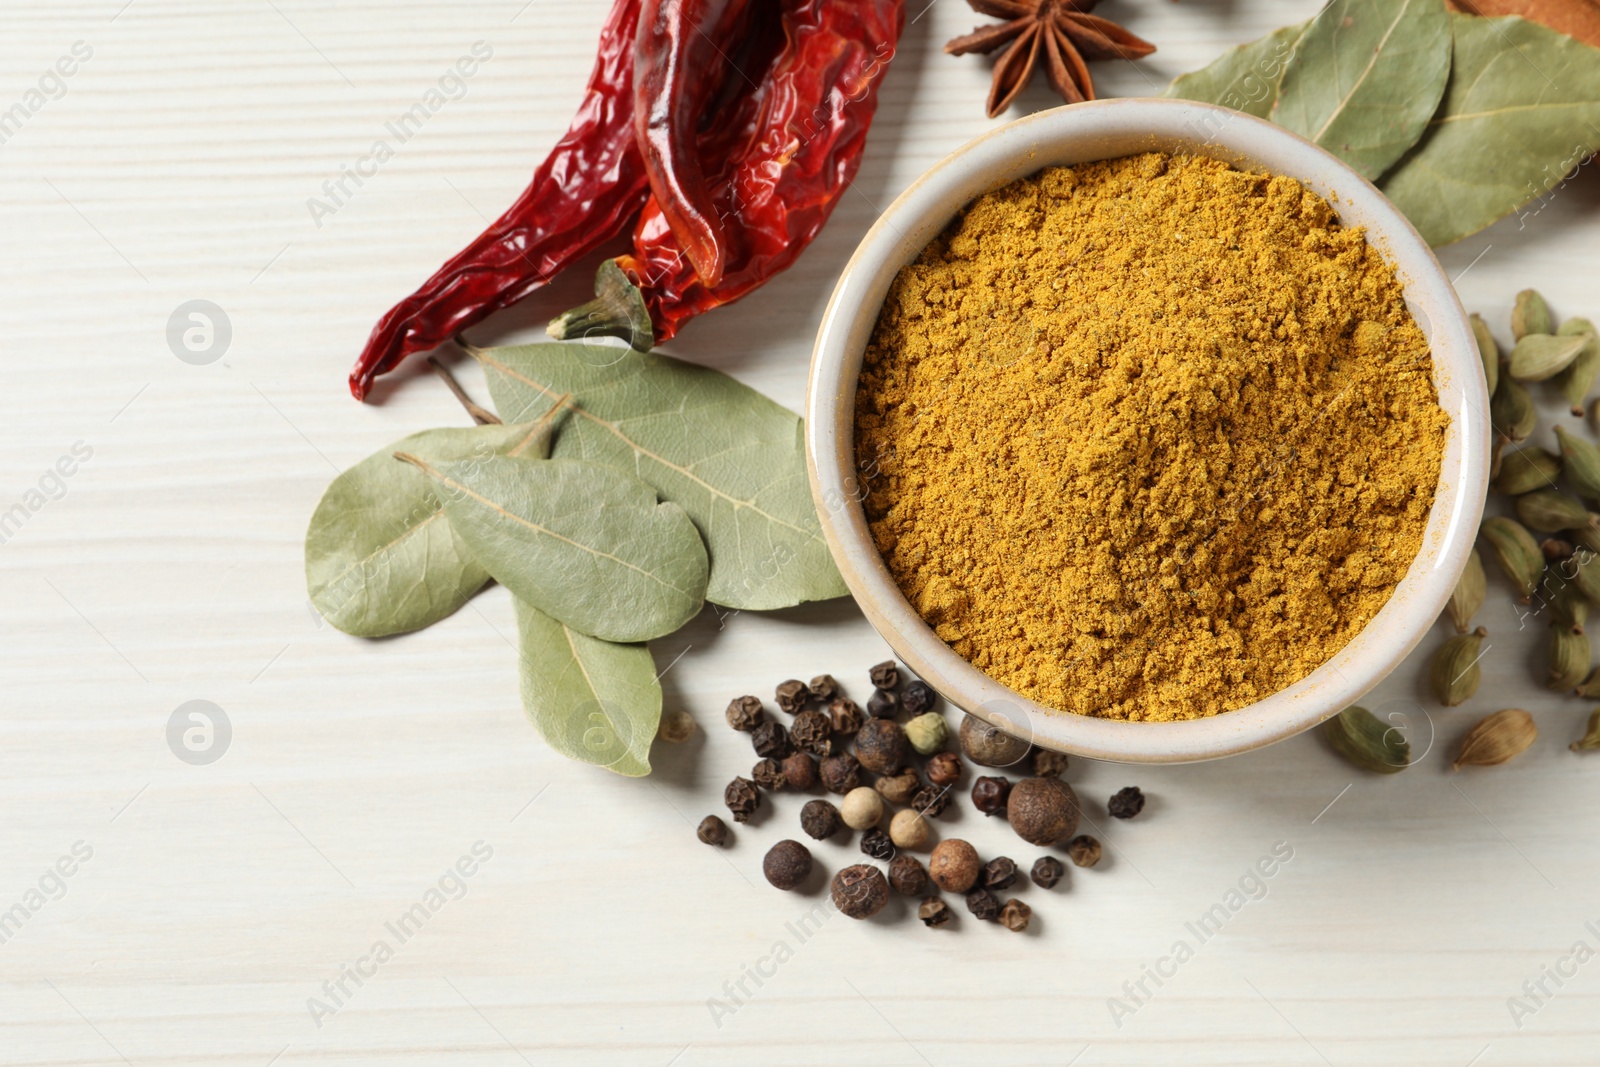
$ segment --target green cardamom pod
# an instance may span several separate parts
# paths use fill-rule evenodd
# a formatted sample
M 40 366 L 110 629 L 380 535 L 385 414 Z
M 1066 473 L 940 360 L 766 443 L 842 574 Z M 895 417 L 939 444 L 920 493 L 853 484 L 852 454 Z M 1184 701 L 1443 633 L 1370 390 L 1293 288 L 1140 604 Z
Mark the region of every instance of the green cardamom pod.
M 1578 587 L 1574 581 L 1564 581 L 1550 599 L 1553 620 L 1552 624 L 1563 626 L 1581 632 L 1586 626 L 1590 609 L 1590 602 Z M 1563 570 L 1573 565 L 1563 561 L 1555 570 Z
M 1491 422 L 1494 429 L 1509 443 L 1519 444 L 1530 436 L 1537 424 L 1537 410 L 1531 395 L 1523 386 L 1508 374 L 1500 375 L 1496 390 L 1491 400 Z
M 1600 514 L 1591 513 L 1588 522 L 1583 526 L 1567 531 L 1572 541 L 1594 553 L 1600 553 Z
M 1527 529 L 1514 520 L 1496 515 L 1483 521 L 1480 531 L 1488 541 L 1502 569 L 1518 592 L 1522 603 L 1529 602 L 1543 575 L 1546 563 L 1542 550 Z
M 1468 631 L 1473 617 L 1482 606 L 1486 596 L 1486 577 L 1480 554 L 1474 547 L 1447 605 L 1447 610 L 1458 633 L 1464 633 Z
M 1500 354 L 1499 347 L 1487 325 L 1480 315 L 1473 313 L 1470 317 L 1471 326 L 1479 351 L 1485 374 L 1488 395 L 1493 396 L 1496 390 L 1499 374 Z
M 1590 715 L 1584 736 L 1570 745 L 1571 751 L 1577 752 L 1587 750 L 1600 749 L 1600 707 L 1597 707 Z
M 1471 632 L 1451 637 L 1437 649 L 1432 660 L 1431 679 L 1434 694 L 1444 706 L 1456 706 L 1471 698 L 1478 689 L 1481 679 L 1480 657 L 1483 638 L 1488 635 L 1486 629 L 1481 626 Z
M 1592 602 L 1600 602 L 1600 556 L 1588 549 L 1575 554 L 1570 561 L 1562 564 L 1563 572 L 1570 570 L 1572 583 Z
M 1557 331 L 1557 336 L 1585 336 L 1588 340 L 1573 362 L 1558 378 L 1558 383 L 1570 405 L 1572 415 L 1580 417 L 1584 414 L 1583 405 L 1600 371 L 1600 333 L 1591 321 L 1585 318 L 1568 318 Z
M 1410 745 L 1401 732 L 1379 720 L 1365 708 L 1353 705 L 1328 721 L 1325 727 L 1325 737 L 1336 751 L 1357 766 L 1381 774 L 1397 773 L 1407 768 L 1411 761 Z
M 1551 334 L 1554 328 L 1554 320 L 1547 303 L 1539 293 L 1531 288 L 1517 293 L 1511 318 L 1511 326 L 1514 339 L 1519 341 L 1526 336 L 1537 334 Z
M 1557 425 L 1554 430 L 1560 449 L 1563 469 L 1569 484 L 1579 495 L 1591 499 L 1600 498 L 1600 447 L 1567 431 L 1564 427 Z
M 1585 699 L 1595 699 L 1600 698 L 1600 668 L 1596 668 L 1574 689 L 1574 693 L 1578 696 Z
M 1551 626 L 1551 641 L 1546 687 L 1557 692 L 1565 692 L 1578 686 L 1589 673 L 1592 655 L 1589 639 L 1581 629 L 1575 630 L 1558 622 Z
M 1542 448 L 1531 447 L 1503 454 L 1499 471 L 1493 482 L 1493 488 L 1506 495 L 1515 496 L 1545 488 L 1554 488 L 1562 469 L 1562 460 Z
M 1521 381 L 1542 381 L 1553 377 L 1569 367 L 1590 341 L 1586 336 L 1559 337 L 1547 334 L 1529 334 L 1516 343 L 1509 358 L 1508 373 L 1515 379 Z
M 1589 523 L 1589 513 L 1581 501 L 1571 495 L 1555 489 L 1540 489 L 1518 496 L 1515 502 L 1515 508 L 1521 522 L 1530 529 L 1546 533 L 1579 528 Z

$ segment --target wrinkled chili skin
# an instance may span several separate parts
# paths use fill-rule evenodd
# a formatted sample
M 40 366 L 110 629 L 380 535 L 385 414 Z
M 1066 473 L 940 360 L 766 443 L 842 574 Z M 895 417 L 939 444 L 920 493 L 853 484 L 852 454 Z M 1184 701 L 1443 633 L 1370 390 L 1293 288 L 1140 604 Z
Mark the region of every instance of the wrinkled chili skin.
M 689 318 L 742 297 L 792 264 L 823 226 L 858 171 L 880 84 L 904 24 L 904 0 L 786 0 L 782 14 L 786 41 L 760 92 L 751 134 L 730 147 L 730 156 L 705 170 L 722 178 L 713 181 L 715 202 L 736 239 L 737 251 L 716 288 L 704 285 L 653 198 L 646 206 L 635 229 L 634 251 L 616 261 L 640 290 L 649 311 L 656 344 L 670 339 Z
M 633 128 L 633 62 L 642 0 L 617 0 L 603 28 L 597 57 L 583 100 L 568 130 L 535 173 L 529 185 L 510 209 L 414 292 L 386 313 L 376 325 L 349 378 L 351 393 L 364 400 L 376 376 L 390 371 L 410 354 L 431 349 L 546 284 L 556 273 L 621 231 L 649 197 L 648 179 Z
M 698 142 L 699 124 L 716 85 L 715 74 L 731 62 L 717 41 L 740 40 L 752 6 L 751 0 L 644 0 L 635 49 L 633 121 L 653 196 L 702 279 L 712 287 L 720 281 L 727 257 L 727 236 L 707 185 Z

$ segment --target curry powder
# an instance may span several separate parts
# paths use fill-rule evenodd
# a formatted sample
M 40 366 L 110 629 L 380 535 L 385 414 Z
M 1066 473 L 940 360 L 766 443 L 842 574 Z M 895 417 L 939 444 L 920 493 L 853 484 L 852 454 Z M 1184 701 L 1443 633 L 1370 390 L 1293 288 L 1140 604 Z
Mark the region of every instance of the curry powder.
M 950 647 L 996 680 L 1048 706 L 1097 717 L 1158 721 L 1212 716 L 1259 700 L 1305 677 L 1341 649 L 1382 608 L 1418 553 L 1438 477 L 1448 422 L 1432 385 L 1429 344 L 1407 310 L 1396 275 L 1359 229 L 1341 227 L 1328 203 L 1293 179 L 1243 171 L 1206 157 L 1153 153 L 1069 168 L 1055 166 L 976 199 L 893 283 L 866 351 L 855 405 L 856 457 L 865 477 L 864 507 L 877 548 L 912 605 Z

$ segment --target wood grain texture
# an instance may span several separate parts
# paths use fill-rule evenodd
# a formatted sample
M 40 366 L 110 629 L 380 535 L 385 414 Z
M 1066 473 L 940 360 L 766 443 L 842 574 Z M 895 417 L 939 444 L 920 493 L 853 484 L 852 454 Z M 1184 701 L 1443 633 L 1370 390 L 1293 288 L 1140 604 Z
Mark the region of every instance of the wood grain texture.
M 799 798 L 782 797 L 723 854 L 695 843 L 692 827 L 754 756 L 719 720 L 729 697 L 828 670 L 864 697 L 865 671 L 885 650 L 847 601 L 722 619 L 710 611 L 654 649 L 669 708 L 689 708 L 706 729 L 689 746 L 655 749 L 656 775 L 634 782 L 565 761 L 543 745 L 518 708 L 512 603 L 498 588 L 425 633 L 370 643 L 322 627 L 306 607 L 300 538 L 331 475 L 411 430 L 466 421 L 450 395 L 423 370 L 401 374 L 364 407 L 345 393 L 346 370 L 376 317 L 509 202 L 568 119 L 606 3 L 265 0 L 12 0 L 0 40 L 0 111 L 21 100 L 78 40 L 94 53 L 0 148 L 1 513 L 81 440 L 93 455 L 1 545 L 0 912 L 13 906 L 80 840 L 94 854 L 0 946 L 0 1063 L 60 1065 L 853 1064 L 1587 1064 L 1595 1059 L 1600 963 L 1587 963 L 1517 1028 L 1505 1003 L 1600 923 L 1600 759 L 1566 752 L 1587 708 L 1531 689 L 1542 627 L 1520 630 L 1503 584 L 1491 578 L 1484 691 L 1465 708 L 1427 715 L 1423 665 L 1406 664 L 1368 704 L 1413 716 L 1422 765 L 1394 778 L 1355 777 L 1313 736 L 1219 764 L 1152 770 L 1081 764 L 1070 774 L 1098 824 L 1106 796 L 1137 782 L 1152 798 L 1139 820 L 1106 828 L 1107 860 L 1049 893 L 1027 888 L 1037 924 L 1025 937 L 970 921 L 928 932 L 897 901 L 879 922 L 831 918 L 803 941 L 792 931 L 821 896 L 771 891 L 758 874 L 765 845 L 794 831 Z M 835 275 L 878 209 L 948 150 L 983 131 L 987 61 L 939 55 L 939 44 L 979 21 L 959 0 L 913 0 L 904 50 L 891 71 L 861 177 L 816 245 L 781 280 L 688 328 L 670 348 L 799 407 L 810 340 Z M 1561 313 L 1596 314 L 1600 188 L 1587 168 L 1541 204 L 1443 253 L 1465 299 L 1502 332 L 1516 290 L 1537 285 Z M 1315 12 L 1316 0 L 1146 0 L 1102 9 L 1162 48 L 1147 61 L 1096 65 L 1108 96 L 1152 92 L 1230 46 Z M 307 208 L 479 39 L 495 50 L 478 74 L 319 226 Z M 1516 766 L 1449 776 L 1446 753 L 1476 712 L 1516 704 L 1533 711 L 1545 736 Z M 173 309 L 194 298 L 216 302 L 232 321 L 232 346 L 210 366 L 180 363 L 165 339 Z M 164 740 L 172 710 L 200 698 L 226 709 L 232 747 L 209 767 L 180 763 Z M 480 343 L 536 338 L 544 319 L 587 293 L 582 269 L 481 329 Z M 1294 858 L 1203 945 L 1187 930 L 1280 841 Z M 479 842 L 493 852 L 403 944 L 387 930 Z M 306 1004 L 383 938 L 395 953 L 315 1022 Z M 1030 864 L 1037 852 L 967 810 L 939 828 Z M 1196 950 L 1160 987 L 1143 975 L 1184 937 Z M 1107 1002 L 1143 979 L 1150 996 L 1117 1021 Z M 854 859 L 842 843 L 815 849 L 830 871 Z M 1040 83 L 1022 106 L 1050 104 Z

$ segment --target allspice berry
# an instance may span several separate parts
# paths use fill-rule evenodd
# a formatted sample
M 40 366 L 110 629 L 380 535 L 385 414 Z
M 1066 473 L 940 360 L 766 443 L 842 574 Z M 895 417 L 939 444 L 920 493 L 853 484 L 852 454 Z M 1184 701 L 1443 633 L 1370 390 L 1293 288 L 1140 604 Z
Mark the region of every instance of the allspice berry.
M 1065 874 L 1065 865 L 1057 858 L 1053 856 L 1044 856 L 1037 860 L 1030 871 L 1030 877 L 1034 884 L 1045 889 L 1051 889 L 1061 881 Z
M 899 683 L 898 664 L 893 660 L 888 660 L 873 666 L 869 671 L 869 679 L 877 689 L 895 689 Z
M 966 897 L 966 904 L 969 910 L 978 920 L 988 921 L 996 919 L 1000 910 L 1000 903 L 997 897 L 987 889 L 979 887 L 969 892 Z
M 1094 837 L 1087 835 L 1080 835 L 1072 839 L 1068 844 L 1067 849 L 1069 856 L 1074 864 L 1081 868 L 1092 868 L 1100 861 L 1102 854 L 1102 847 L 1100 842 Z
M 841 753 L 829 756 L 821 760 L 819 767 L 819 775 L 824 788 L 833 793 L 841 795 L 847 794 L 860 785 L 861 768 L 857 760 L 853 755 Z
M 737 823 L 747 822 L 755 810 L 759 807 L 761 800 L 760 793 L 753 781 L 737 776 L 725 789 L 725 803 Z
M 1033 773 L 1039 777 L 1058 777 L 1066 771 L 1069 761 L 1067 754 L 1041 748 L 1034 753 L 1033 766 Z
M 979 877 L 981 865 L 978 853 L 969 842 L 955 837 L 940 842 L 933 848 L 928 865 L 929 875 L 935 884 L 948 892 L 967 893 L 973 886 Z
M 763 758 L 781 759 L 786 757 L 792 750 L 787 730 L 782 724 L 772 720 L 766 720 L 757 725 L 751 732 L 752 745 L 757 755 Z
M 1057 778 L 1026 778 L 1013 785 L 1007 801 L 1008 818 L 1012 827 L 1024 841 L 1043 847 L 1051 846 L 1074 835 L 1080 818 L 1078 800 L 1070 785 Z
M 760 787 L 770 792 L 779 790 L 787 786 L 787 779 L 781 763 L 771 758 L 758 761 L 752 769 L 751 779 Z
M 838 684 L 835 678 L 828 674 L 822 674 L 812 678 L 808 685 L 809 693 L 813 699 L 825 704 L 835 699 L 838 693 Z
M 889 887 L 883 874 L 877 867 L 867 864 L 859 864 L 844 868 L 835 875 L 831 884 L 831 895 L 833 902 L 840 912 L 854 919 L 866 919 L 877 913 L 887 904 L 889 897 Z
M 921 755 L 930 756 L 943 748 L 948 739 L 948 729 L 943 715 L 936 712 L 928 712 L 908 720 L 904 727 L 908 741 L 914 750 Z
M 763 861 L 763 872 L 769 883 L 781 890 L 792 890 L 801 884 L 809 874 L 812 866 L 812 858 L 808 849 L 797 841 L 786 839 L 778 842 L 768 851 Z
M 834 731 L 839 734 L 850 735 L 858 732 L 866 717 L 860 707 L 853 701 L 846 698 L 840 698 L 830 702 L 828 712 Z
M 726 713 L 727 722 L 733 729 L 745 732 L 753 730 L 765 717 L 761 701 L 755 696 L 748 695 L 735 698 L 729 704 Z
M 675 710 L 662 715 L 658 729 L 658 736 L 662 741 L 673 744 L 682 744 L 691 739 L 696 731 L 695 719 L 687 711 Z
M 991 890 L 1005 890 L 1015 883 L 1018 877 L 1018 870 L 1015 862 L 1008 857 L 1001 856 L 989 861 L 984 867 L 981 877 L 982 886 Z
M 924 899 L 918 909 L 918 916 L 928 928 L 938 928 L 948 924 L 953 914 L 943 900 L 937 897 L 930 896 Z
M 902 805 L 909 804 L 923 785 L 914 769 L 907 768 L 896 774 L 877 777 L 873 787 L 890 803 Z
M 1007 901 L 1001 909 L 998 917 L 1001 924 L 1013 932 L 1021 932 L 1026 930 L 1031 920 L 1031 908 L 1021 901 L 1013 898 Z
M 814 799 L 806 803 L 801 810 L 800 821 L 803 831 L 815 840 L 824 840 L 836 834 L 843 825 L 839 812 L 832 803 L 821 799 Z
M 826 757 L 832 753 L 832 722 L 825 712 L 814 709 L 799 711 L 790 728 L 790 739 L 796 747 L 820 757 Z
M 708 815 L 701 822 L 697 828 L 697 837 L 703 843 L 714 846 L 721 846 L 727 841 L 728 829 L 725 823 L 718 817 L 714 815 Z
M 981 765 L 993 767 L 1007 767 L 1015 765 L 1026 757 L 1031 746 L 1029 742 L 999 730 L 981 719 L 969 714 L 963 718 L 959 731 L 960 746 L 968 758 Z
M 908 896 L 919 896 L 926 892 L 928 884 L 927 871 L 915 857 L 903 853 L 895 856 L 889 865 L 888 874 L 889 883 L 898 893 Z
M 781 683 L 776 687 L 775 700 L 781 710 L 792 715 L 802 709 L 809 700 L 810 694 L 807 684 L 794 678 Z
M 896 853 L 895 847 L 888 834 L 880 829 L 870 829 L 864 833 L 859 844 L 861 852 L 873 858 L 883 861 L 891 861 Z
M 869 719 L 861 728 L 856 737 L 855 755 L 862 767 L 876 774 L 894 774 L 906 764 L 910 753 L 910 745 L 900 724 L 890 719 Z
M 894 692 L 878 689 L 872 693 L 867 702 L 866 709 L 869 716 L 875 718 L 894 718 L 898 714 L 899 708 L 898 698 Z
M 1113 817 L 1121 819 L 1131 819 L 1141 812 L 1146 802 L 1141 790 L 1137 787 L 1130 786 L 1119 790 L 1110 800 L 1108 804 L 1109 814 Z
M 908 714 L 915 716 L 932 710 L 937 699 L 937 693 L 925 682 L 917 678 L 909 682 L 901 695 L 901 703 Z
M 903 809 L 895 813 L 890 822 L 889 835 L 895 847 L 907 849 L 917 849 L 926 844 L 932 832 L 927 820 L 923 815 L 913 809 Z
M 934 784 L 940 786 L 950 786 L 959 781 L 963 771 L 963 767 L 959 756 L 951 752 L 940 752 L 932 756 L 928 761 L 925 768 L 928 779 Z
M 884 807 L 881 796 L 871 787 L 860 786 L 846 794 L 840 806 L 840 813 L 844 823 L 852 829 L 867 830 L 877 825 L 882 818 Z
M 982 776 L 975 780 L 971 793 L 971 797 L 975 808 L 986 816 L 990 816 L 1004 812 L 1011 789 L 1011 784 L 1008 779 L 998 776 Z
M 783 760 L 782 767 L 787 785 L 794 790 L 809 790 L 818 783 L 818 765 L 815 757 L 805 752 L 794 752 Z

